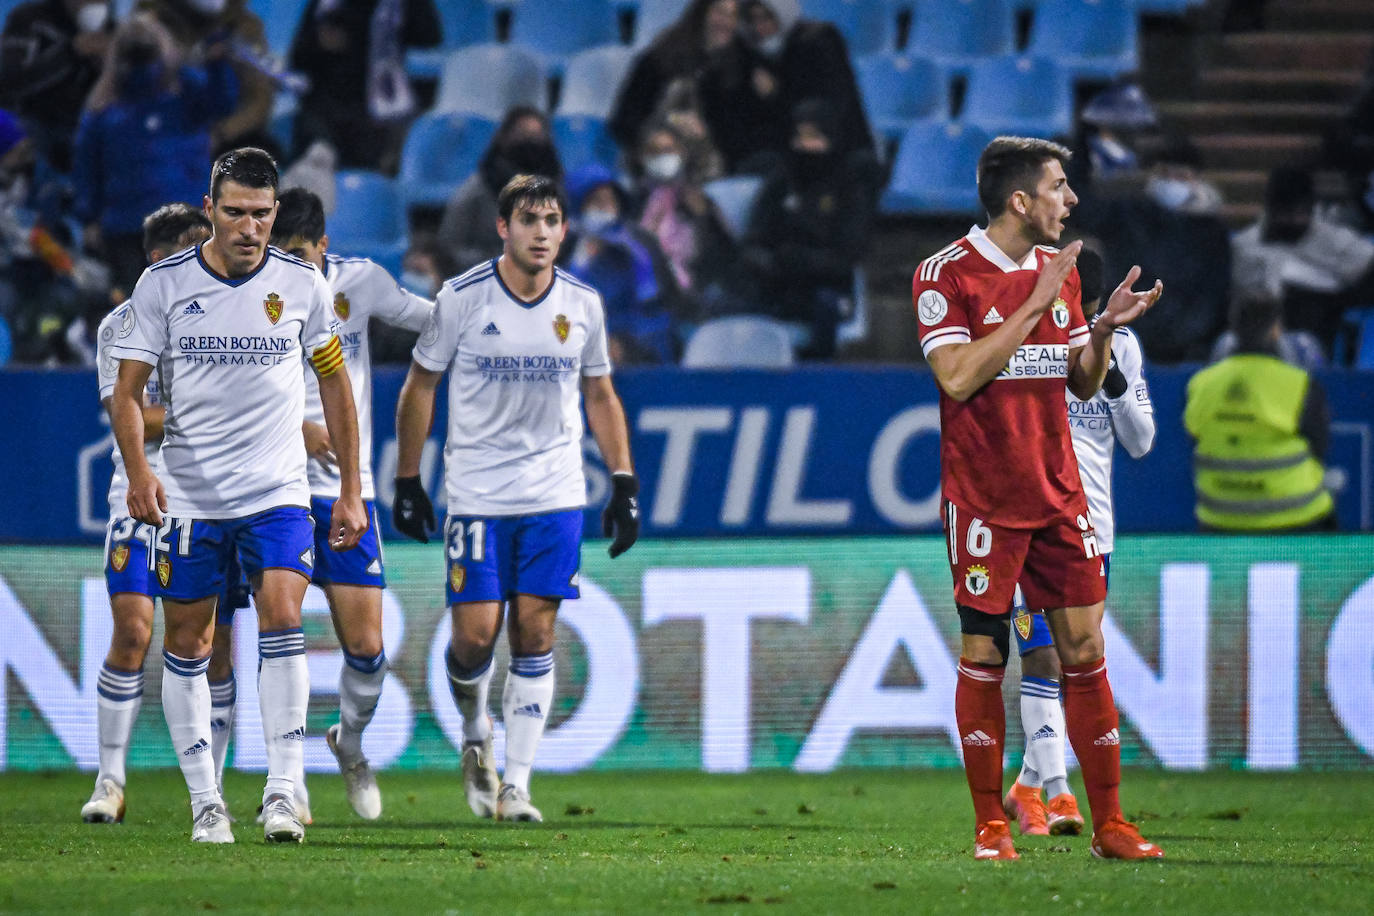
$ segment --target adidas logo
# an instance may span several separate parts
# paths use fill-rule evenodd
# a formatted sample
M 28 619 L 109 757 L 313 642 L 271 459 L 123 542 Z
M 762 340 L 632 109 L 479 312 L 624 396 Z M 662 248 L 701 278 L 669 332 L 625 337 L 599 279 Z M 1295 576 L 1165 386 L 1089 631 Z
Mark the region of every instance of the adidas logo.
M 381 567 L 378 559 L 374 558 L 365 571 L 370 575 L 381 575 Z
M 1050 725 L 1047 724 L 1042 726 L 1032 735 L 1031 740 L 1052 739 L 1057 737 L 1057 734 Z
M 1113 728 L 1107 733 L 1094 741 L 1094 746 L 1115 746 L 1120 744 L 1119 735 L 1119 729 Z
M 989 325 L 1003 323 L 1004 319 L 1003 318 L 994 306 L 985 316 L 983 320 L 983 325 Z
M 183 756 L 191 757 L 197 755 L 210 749 L 209 745 L 202 737 L 194 744 L 182 752 Z
M 228 721 L 223 718 L 215 718 L 210 722 L 212 731 L 222 731 L 228 727 Z
M 183 315 L 204 315 L 204 310 L 196 300 L 193 301 L 183 309 Z
M 298 727 L 292 731 L 282 735 L 281 738 L 284 740 L 294 740 L 303 741 L 305 736 L 304 727 Z
M 482 336 L 499 336 L 501 333 L 494 322 L 490 322 L 481 332 Z
M 997 741 L 980 730 L 975 730 L 969 734 L 963 737 L 962 741 L 965 745 L 989 747 L 997 745 Z
M 299 555 L 299 561 L 306 567 L 313 569 L 313 548 L 308 548 Z
M 538 703 L 532 703 L 518 708 L 514 712 L 515 715 L 523 715 L 539 719 L 545 718 Z

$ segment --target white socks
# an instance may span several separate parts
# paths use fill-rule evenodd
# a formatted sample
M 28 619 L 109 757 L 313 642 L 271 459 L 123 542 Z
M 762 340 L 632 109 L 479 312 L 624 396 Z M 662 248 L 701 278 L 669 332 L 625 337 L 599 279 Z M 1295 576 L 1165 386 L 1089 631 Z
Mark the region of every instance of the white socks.
M 1021 717 L 1027 741 L 1022 770 L 1017 781 L 1031 787 L 1044 786 L 1046 799 L 1068 792 L 1064 745 L 1066 733 L 1065 719 L 1059 697 L 1060 689 L 1057 681 L 1024 675 L 1021 680 Z
M 340 706 L 339 728 L 336 743 L 341 755 L 350 760 L 363 756 L 361 741 L 363 731 L 373 718 L 386 676 L 386 657 L 384 652 L 370 658 L 358 657 L 344 651 L 345 664 L 341 671 L 339 684 Z
M 164 670 L 162 685 L 162 702 L 173 748 L 190 792 L 193 814 L 198 814 L 203 808 L 220 800 L 216 785 L 210 741 L 210 693 L 206 676 L 210 656 L 197 659 L 184 659 L 163 650 Z
M 211 740 L 216 782 L 222 796 L 223 792 L 223 774 L 227 756 L 227 751 L 232 733 L 236 700 L 236 679 L 232 669 L 228 678 L 222 681 L 209 683 L 211 702 Z
M 528 791 L 530 773 L 552 704 L 555 683 L 553 653 L 534 656 L 513 656 L 503 692 L 502 705 L 506 737 L 505 770 L 501 782 Z
M 96 778 L 97 784 L 104 779 L 109 779 L 123 787 L 126 781 L 125 765 L 132 729 L 140 709 L 144 678 L 142 671 L 126 671 L 111 667 L 107 662 L 101 668 L 97 683 L 97 725 L 99 748 L 99 771 Z
M 279 794 L 295 799 L 295 782 L 303 773 L 303 745 L 310 688 L 303 632 L 300 626 L 281 630 L 264 632 L 259 634 L 259 696 L 268 768 L 268 772 L 263 799 Z
M 456 659 L 451 643 L 445 655 L 446 669 L 451 693 L 463 719 L 464 743 L 482 742 L 492 733 L 488 714 L 489 688 L 493 672 L 491 656 L 477 669 L 464 669 Z

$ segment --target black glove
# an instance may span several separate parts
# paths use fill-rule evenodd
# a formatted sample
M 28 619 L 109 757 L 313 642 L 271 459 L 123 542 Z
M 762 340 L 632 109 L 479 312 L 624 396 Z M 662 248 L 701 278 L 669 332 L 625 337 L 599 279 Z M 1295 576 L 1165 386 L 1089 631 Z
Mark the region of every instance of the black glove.
M 436 529 L 432 505 L 418 476 L 395 478 L 393 505 L 393 524 L 396 529 L 407 536 L 422 543 L 429 543 L 428 534 Z
M 1114 354 L 1110 358 L 1109 367 L 1103 383 L 1103 389 L 1109 398 L 1115 399 L 1120 397 L 1126 393 L 1128 386 L 1126 378 L 1120 368 Z
M 608 549 L 609 556 L 614 559 L 629 549 L 637 540 L 640 530 L 640 519 L 637 498 L 639 483 L 635 475 L 628 473 L 617 473 L 612 476 L 613 492 L 602 514 L 603 537 L 615 537 Z

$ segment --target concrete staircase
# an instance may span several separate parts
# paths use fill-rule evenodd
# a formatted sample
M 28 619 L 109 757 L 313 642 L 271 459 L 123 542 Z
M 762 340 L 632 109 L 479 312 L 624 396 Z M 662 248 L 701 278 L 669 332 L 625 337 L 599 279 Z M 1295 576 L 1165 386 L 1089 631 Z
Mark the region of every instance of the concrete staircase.
M 1316 165 L 1324 135 L 1347 110 L 1374 54 L 1374 0 L 1270 0 L 1266 7 L 1263 31 L 1208 34 L 1190 50 L 1202 59 L 1188 80 L 1150 86 L 1166 128 L 1190 137 L 1202 153 L 1207 177 L 1221 188 L 1227 201 L 1224 215 L 1234 227 L 1253 221 L 1261 211 L 1264 186 L 1269 169 L 1283 165 Z M 1154 56 L 1167 52 L 1167 46 L 1154 45 Z

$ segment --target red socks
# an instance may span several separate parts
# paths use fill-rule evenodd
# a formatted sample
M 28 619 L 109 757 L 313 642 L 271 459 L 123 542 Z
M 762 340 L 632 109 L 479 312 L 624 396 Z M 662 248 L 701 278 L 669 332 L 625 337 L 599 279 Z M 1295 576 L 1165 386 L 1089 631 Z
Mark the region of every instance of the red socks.
M 1090 663 L 1075 665 L 1063 665 L 1063 694 L 1068 735 L 1081 767 L 1095 831 L 1111 817 L 1121 815 L 1118 793 L 1120 781 L 1120 759 L 1119 720 L 1107 674 L 1105 660 L 1099 659 Z
M 956 720 L 961 738 L 966 776 L 972 796 L 977 824 L 1007 819 L 1002 807 L 1003 746 L 1005 734 L 1005 711 L 1001 688 L 1005 668 L 981 665 L 962 658 L 959 662 L 955 701 Z

